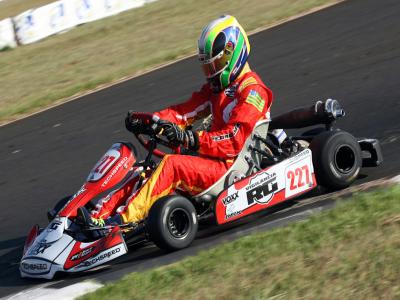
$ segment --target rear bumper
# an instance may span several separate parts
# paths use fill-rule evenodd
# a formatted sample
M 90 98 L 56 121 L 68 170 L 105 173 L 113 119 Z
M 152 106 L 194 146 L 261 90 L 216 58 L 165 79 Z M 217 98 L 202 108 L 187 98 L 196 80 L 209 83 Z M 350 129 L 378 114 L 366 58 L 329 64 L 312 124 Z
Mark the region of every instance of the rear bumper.
M 375 167 L 380 165 L 383 161 L 383 157 L 381 147 L 379 141 L 376 139 L 361 138 L 363 139 L 358 139 L 358 142 L 362 151 L 362 167 Z

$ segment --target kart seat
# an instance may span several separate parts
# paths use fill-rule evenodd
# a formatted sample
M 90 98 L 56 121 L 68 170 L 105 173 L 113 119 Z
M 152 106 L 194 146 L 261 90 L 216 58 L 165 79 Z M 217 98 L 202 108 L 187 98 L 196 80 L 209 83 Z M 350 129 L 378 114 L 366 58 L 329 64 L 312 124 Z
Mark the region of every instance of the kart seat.
M 192 197 L 192 199 L 199 203 L 204 202 L 209 202 L 215 199 L 220 193 L 237 180 L 250 175 L 260 167 L 262 156 L 258 153 L 249 149 L 253 147 L 258 149 L 262 149 L 266 147 L 260 140 L 255 138 L 256 135 L 263 137 L 267 136 L 269 124 L 270 120 L 266 119 L 267 120 L 262 120 L 256 123 L 255 127 L 251 135 L 247 139 L 241 151 L 233 164 L 225 174 L 220 179 L 207 189 L 200 193 Z

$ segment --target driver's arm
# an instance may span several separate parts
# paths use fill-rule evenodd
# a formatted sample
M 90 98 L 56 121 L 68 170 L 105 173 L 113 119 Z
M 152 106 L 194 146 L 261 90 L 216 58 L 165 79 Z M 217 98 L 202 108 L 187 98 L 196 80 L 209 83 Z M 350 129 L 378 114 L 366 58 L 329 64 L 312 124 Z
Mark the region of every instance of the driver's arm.
M 206 116 L 211 113 L 210 107 L 211 105 L 209 101 L 211 94 L 211 88 L 206 84 L 204 84 L 200 91 L 193 93 L 191 97 L 183 103 L 171 106 L 161 111 L 154 113 L 161 119 L 169 121 L 177 124 L 184 128 L 185 127 L 192 124 L 193 122 Z
M 272 93 L 260 86 L 256 85 L 251 85 L 244 90 L 239 97 L 238 103 L 232 111 L 231 116 L 224 129 L 218 131 L 208 132 L 202 131 L 198 132 L 199 140 L 199 154 L 223 159 L 236 157 L 241 150 L 247 138 L 252 132 L 257 121 L 264 119 L 269 111 L 272 101 Z

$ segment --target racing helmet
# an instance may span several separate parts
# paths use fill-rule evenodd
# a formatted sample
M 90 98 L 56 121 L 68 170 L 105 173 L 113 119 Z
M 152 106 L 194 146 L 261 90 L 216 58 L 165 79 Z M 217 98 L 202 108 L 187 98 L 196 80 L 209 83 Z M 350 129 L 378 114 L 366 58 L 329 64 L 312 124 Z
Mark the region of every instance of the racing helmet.
M 239 75 L 246 63 L 250 52 L 250 44 L 246 33 L 238 22 L 235 17 L 228 15 L 224 15 L 208 24 L 203 30 L 198 42 L 198 55 L 204 74 L 214 90 L 221 91 L 230 85 Z

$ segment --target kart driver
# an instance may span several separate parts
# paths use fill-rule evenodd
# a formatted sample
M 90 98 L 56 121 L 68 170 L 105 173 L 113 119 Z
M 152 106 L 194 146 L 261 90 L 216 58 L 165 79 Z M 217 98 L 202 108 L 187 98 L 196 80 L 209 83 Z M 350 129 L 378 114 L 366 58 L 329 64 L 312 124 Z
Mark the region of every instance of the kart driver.
M 137 180 L 132 180 L 102 200 L 97 210 L 90 215 L 84 208 L 79 209 L 78 214 L 88 226 L 102 227 L 109 224 L 138 223 L 146 217 L 153 203 L 158 199 L 179 189 L 191 195 L 197 194 L 208 188 L 227 172 L 244 145 L 247 138 L 252 132 L 257 121 L 268 118 L 273 95 L 256 73 L 251 70 L 247 61 L 250 51 L 249 40 L 244 30 L 234 17 L 227 15 L 214 20 L 204 28 L 198 41 L 198 57 L 207 82 L 184 103 L 172 106 L 154 114 L 164 121 L 162 134 L 174 145 L 180 145 L 198 153 L 198 156 L 181 155 L 175 154 L 165 156 L 156 169 L 137 193 L 132 193 Z M 186 128 L 195 121 L 212 113 L 212 122 L 210 131 L 194 131 Z M 134 133 L 141 133 L 145 131 L 143 122 L 133 114 L 129 113 L 125 121 L 127 129 Z

